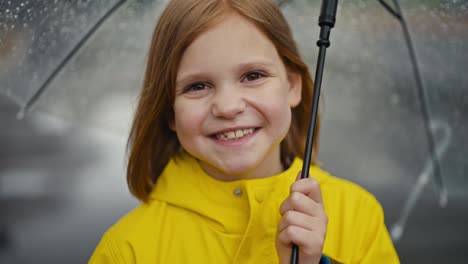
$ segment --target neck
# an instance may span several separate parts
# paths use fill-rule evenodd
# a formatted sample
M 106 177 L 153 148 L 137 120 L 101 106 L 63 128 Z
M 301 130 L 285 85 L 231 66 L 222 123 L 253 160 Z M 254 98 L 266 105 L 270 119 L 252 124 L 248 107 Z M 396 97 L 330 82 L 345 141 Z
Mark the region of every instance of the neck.
M 286 169 L 282 164 L 279 151 L 278 151 L 277 155 L 271 155 L 268 159 L 268 157 L 255 166 L 247 170 L 233 173 L 215 167 L 205 162 L 198 160 L 201 167 L 208 175 L 218 180 L 223 181 L 231 181 L 249 179 L 253 179 L 264 178 L 272 176 L 282 172 Z

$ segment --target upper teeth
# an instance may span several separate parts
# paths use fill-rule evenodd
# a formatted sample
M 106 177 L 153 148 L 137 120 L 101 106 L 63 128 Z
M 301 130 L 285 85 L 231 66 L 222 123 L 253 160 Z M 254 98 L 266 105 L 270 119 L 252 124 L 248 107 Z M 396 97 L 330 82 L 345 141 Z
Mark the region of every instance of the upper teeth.
M 253 133 L 254 129 L 252 128 L 248 128 L 250 129 L 241 129 L 233 131 L 230 131 L 219 134 L 216 135 L 217 138 L 221 140 L 230 140 L 237 139 L 249 134 Z

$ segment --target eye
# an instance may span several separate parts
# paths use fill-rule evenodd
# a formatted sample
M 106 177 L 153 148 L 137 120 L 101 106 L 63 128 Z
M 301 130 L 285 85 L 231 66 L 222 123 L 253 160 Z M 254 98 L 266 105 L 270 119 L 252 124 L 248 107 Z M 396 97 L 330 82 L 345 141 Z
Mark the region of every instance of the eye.
M 201 91 L 209 88 L 206 83 L 195 83 L 188 85 L 184 90 L 184 92 L 189 92 L 194 91 L 192 92 Z
M 263 77 L 265 77 L 265 75 L 263 73 L 259 72 L 251 72 L 247 73 L 244 79 L 248 81 L 254 81 Z

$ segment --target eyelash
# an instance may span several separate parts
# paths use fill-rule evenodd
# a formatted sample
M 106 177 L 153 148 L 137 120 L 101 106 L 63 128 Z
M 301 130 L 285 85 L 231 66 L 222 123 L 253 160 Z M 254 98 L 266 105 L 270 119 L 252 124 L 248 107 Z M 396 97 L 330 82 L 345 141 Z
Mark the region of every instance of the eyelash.
M 253 81 L 257 80 L 263 77 L 266 77 L 266 74 L 263 73 L 258 71 L 253 71 L 248 73 L 247 73 L 243 79 L 243 80 L 246 79 L 253 74 L 258 75 L 256 76 L 258 77 L 253 80 L 250 81 Z
M 184 90 L 184 92 L 196 91 L 200 91 L 205 89 L 192 89 L 200 85 L 201 85 L 205 86 L 202 88 L 206 88 L 207 84 L 202 82 L 196 82 L 198 83 L 194 83 L 187 86 Z

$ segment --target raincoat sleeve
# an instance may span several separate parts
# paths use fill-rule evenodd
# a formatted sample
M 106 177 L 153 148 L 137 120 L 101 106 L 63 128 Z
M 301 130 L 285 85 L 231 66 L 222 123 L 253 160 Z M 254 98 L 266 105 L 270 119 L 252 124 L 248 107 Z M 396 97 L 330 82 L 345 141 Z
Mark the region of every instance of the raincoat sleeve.
M 400 263 L 395 249 L 388 233 L 384 218 L 384 211 L 381 205 L 375 196 L 360 186 L 351 182 L 333 177 L 329 177 L 328 181 L 322 186 L 322 195 L 324 202 L 326 212 L 329 220 L 327 230 L 327 235 L 323 253 L 330 259 L 331 263 L 358 264 L 373 264 L 377 263 L 394 264 Z
M 369 212 L 367 221 L 366 221 L 361 224 L 369 226 L 366 236 L 365 243 L 362 244 L 362 251 L 361 260 L 358 262 L 364 264 L 379 263 L 387 263 L 389 264 L 400 263 L 399 259 L 390 237 L 386 226 L 384 222 L 384 213 L 381 205 L 376 200 L 372 212 Z
M 107 231 L 96 248 L 88 263 L 91 264 L 123 263 L 127 264 L 136 263 L 133 252 L 130 245 L 125 246 L 126 243 L 123 243 L 124 246 L 117 246 L 115 238 L 112 234 L 112 230 Z

